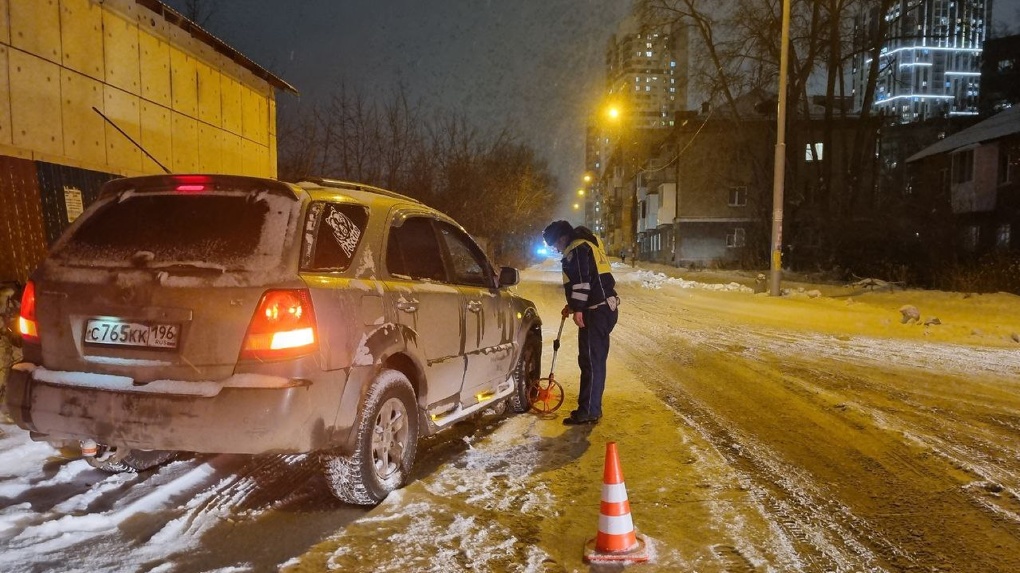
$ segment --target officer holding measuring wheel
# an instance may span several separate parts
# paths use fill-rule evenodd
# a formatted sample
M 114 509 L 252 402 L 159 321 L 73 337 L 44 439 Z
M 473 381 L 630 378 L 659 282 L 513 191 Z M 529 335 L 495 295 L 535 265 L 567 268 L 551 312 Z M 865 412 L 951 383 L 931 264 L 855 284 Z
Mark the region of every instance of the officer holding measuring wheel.
M 542 234 L 545 242 L 563 255 L 562 264 L 566 304 L 561 312 L 564 317 L 571 316 L 578 329 L 578 363 L 580 370 L 580 388 L 577 408 L 562 422 L 567 425 L 596 424 L 602 415 L 602 398 L 605 386 L 607 361 L 610 344 L 610 334 L 617 322 L 619 299 L 615 290 L 615 280 L 612 274 L 609 260 L 599 239 L 585 227 L 574 228 L 568 221 L 558 220 L 548 225 Z

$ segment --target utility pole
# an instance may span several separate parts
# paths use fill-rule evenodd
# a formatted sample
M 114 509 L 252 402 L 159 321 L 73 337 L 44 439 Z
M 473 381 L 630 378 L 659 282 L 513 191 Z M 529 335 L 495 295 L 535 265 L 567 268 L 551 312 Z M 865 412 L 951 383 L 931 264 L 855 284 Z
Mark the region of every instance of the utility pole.
M 773 211 L 771 253 L 770 296 L 781 296 L 780 288 L 782 269 L 781 251 L 782 247 L 782 229 L 785 174 L 785 150 L 788 61 L 790 18 L 790 0 L 782 0 L 782 21 L 777 120 L 777 141 L 775 149 L 774 168 Z

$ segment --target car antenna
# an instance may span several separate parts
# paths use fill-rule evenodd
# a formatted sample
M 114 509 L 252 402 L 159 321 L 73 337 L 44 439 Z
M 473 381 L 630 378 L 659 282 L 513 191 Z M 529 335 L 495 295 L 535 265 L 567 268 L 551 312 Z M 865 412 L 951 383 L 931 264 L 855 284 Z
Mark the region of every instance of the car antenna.
M 163 169 L 165 173 L 170 174 L 171 172 L 168 168 L 161 163 L 141 145 L 102 112 L 94 106 L 91 108 L 119 132 L 123 135 L 133 144 L 137 147 L 150 159 Z

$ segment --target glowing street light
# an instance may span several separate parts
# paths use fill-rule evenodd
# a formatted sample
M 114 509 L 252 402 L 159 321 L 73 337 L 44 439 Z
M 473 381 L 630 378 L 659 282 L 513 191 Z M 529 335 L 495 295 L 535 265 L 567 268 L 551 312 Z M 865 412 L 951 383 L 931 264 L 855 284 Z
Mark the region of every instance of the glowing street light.
M 585 193 L 584 189 L 578 189 L 577 194 L 579 196 L 584 196 L 585 194 Z
M 575 210 L 579 210 L 580 208 L 580 204 L 578 203 L 574 203 L 573 205 L 573 209 Z

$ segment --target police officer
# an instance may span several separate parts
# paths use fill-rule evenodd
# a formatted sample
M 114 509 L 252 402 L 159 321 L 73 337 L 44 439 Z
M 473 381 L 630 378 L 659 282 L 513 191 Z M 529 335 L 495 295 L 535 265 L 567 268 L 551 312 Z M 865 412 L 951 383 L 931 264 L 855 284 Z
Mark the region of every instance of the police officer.
M 567 303 L 562 310 L 562 317 L 571 316 L 578 328 L 578 363 L 580 370 L 580 388 L 577 408 L 562 422 L 567 425 L 595 424 L 602 417 L 602 400 L 606 377 L 606 367 L 610 343 L 610 334 L 617 322 L 619 299 L 615 290 L 615 280 L 601 240 L 585 227 L 574 228 L 568 221 L 558 220 L 548 225 L 542 234 L 545 242 L 563 254 L 562 265 L 564 286 Z

